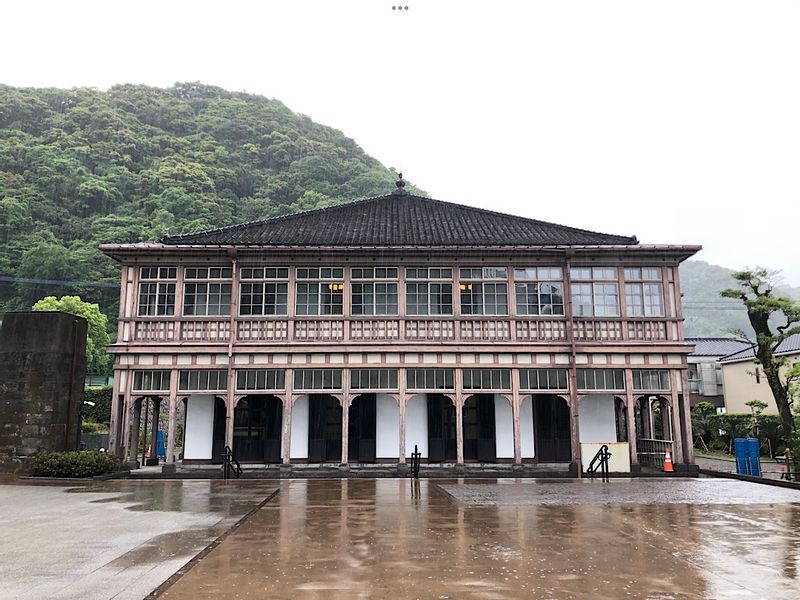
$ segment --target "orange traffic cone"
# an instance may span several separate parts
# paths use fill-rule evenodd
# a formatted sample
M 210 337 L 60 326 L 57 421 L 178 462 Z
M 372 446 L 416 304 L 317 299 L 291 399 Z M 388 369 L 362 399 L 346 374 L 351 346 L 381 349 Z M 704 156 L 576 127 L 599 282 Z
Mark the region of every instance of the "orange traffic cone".
M 671 451 L 669 447 L 666 447 L 663 469 L 664 472 L 674 472 L 671 456 Z

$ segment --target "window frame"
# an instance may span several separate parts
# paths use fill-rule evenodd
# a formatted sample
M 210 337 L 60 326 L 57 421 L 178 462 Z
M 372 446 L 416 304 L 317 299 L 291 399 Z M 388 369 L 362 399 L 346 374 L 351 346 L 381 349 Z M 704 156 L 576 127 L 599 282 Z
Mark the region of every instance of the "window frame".
M 462 389 L 473 391 L 497 391 L 506 392 L 511 391 L 511 368 L 466 368 L 462 370 Z M 478 379 L 479 386 L 474 385 L 476 375 Z
M 509 316 L 508 267 L 502 266 L 495 267 L 460 267 L 458 283 L 459 291 L 459 314 L 463 316 Z M 498 312 L 487 312 L 487 297 L 494 299 L 493 308 Z M 499 312 L 497 302 L 498 298 L 504 298 L 503 312 Z M 465 298 L 480 299 L 480 305 L 473 302 L 466 303 Z M 504 295 L 498 292 L 499 288 L 504 288 Z M 480 308 L 480 312 L 474 312 L 476 306 Z M 478 291 L 474 290 L 473 286 L 480 286 Z M 465 307 L 470 307 L 469 313 L 465 311 Z M 486 294 L 489 289 L 493 290 L 491 294 Z
M 289 315 L 289 267 L 244 267 L 240 269 L 239 288 L 239 317 L 284 317 Z M 268 304 L 267 299 L 269 294 L 274 296 L 275 302 Z M 267 286 L 274 286 L 275 290 L 267 293 Z M 258 298 L 262 299 L 259 304 L 254 303 L 253 299 Z M 252 312 L 255 307 L 259 307 L 261 312 Z M 267 312 L 267 306 L 272 308 L 273 312 Z M 248 307 L 249 313 L 243 311 L 244 307 Z M 245 298 L 250 299 L 248 303 L 243 302 Z M 245 286 L 249 286 L 249 290 L 245 292 Z M 282 297 L 283 302 L 279 302 Z
M 514 292 L 516 312 L 516 316 L 555 317 L 563 317 L 565 313 L 565 304 L 563 270 L 560 266 L 549 266 L 547 267 L 514 267 Z M 530 307 L 534 306 L 528 300 L 532 297 L 528 286 L 535 286 L 536 312 L 530 312 Z M 542 296 L 549 296 L 553 298 L 560 295 L 561 302 L 541 303 Z M 541 310 L 546 306 L 550 306 L 552 311 L 548 313 Z M 543 291 L 543 286 L 550 286 L 556 289 Z M 524 312 L 520 310 L 521 305 L 525 307 Z M 554 310 L 560 306 L 560 313 Z M 521 296 L 524 301 L 520 302 Z
M 350 312 L 352 317 L 399 316 L 399 267 L 385 267 L 351 267 L 350 288 Z M 386 301 L 380 304 L 378 298 L 382 296 Z M 356 298 L 363 299 L 360 303 L 356 305 Z M 369 303 L 363 302 L 367 298 L 371 298 Z M 392 286 L 394 303 L 391 303 L 392 293 Z M 368 292 L 367 287 L 371 288 Z M 379 291 L 380 286 L 383 290 Z
M 141 266 L 139 270 L 137 302 L 136 313 L 138 317 L 174 317 L 176 313 L 177 291 L 177 267 Z M 144 286 L 152 287 L 153 291 L 145 294 L 149 301 L 142 303 Z M 152 304 L 148 299 L 153 299 Z
M 385 391 L 385 390 L 396 391 L 399 389 L 399 369 L 395 368 L 358 368 L 349 370 L 350 386 L 350 390 L 357 390 L 360 392 L 376 390 Z M 376 382 L 378 385 L 371 385 Z M 366 376 L 366 382 L 363 380 Z
M 666 316 L 666 306 L 661 267 L 628 267 L 624 268 L 624 286 L 626 302 L 626 316 L 631 317 L 659 318 Z M 647 293 L 647 287 L 657 290 L 657 294 Z M 657 305 L 651 302 L 654 297 L 658 299 Z M 659 309 L 658 313 L 652 311 L 655 305 Z
M 344 267 L 296 267 L 295 296 L 295 317 L 338 317 L 344 315 L 345 288 L 344 283 Z M 306 302 L 302 304 L 308 311 L 308 307 L 316 306 L 316 312 L 307 312 L 301 311 L 301 296 L 308 298 L 315 297 L 311 294 L 316 287 L 316 305 Z M 301 286 L 306 286 L 308 290 L 301 294 Z M 326 293 L 329 297 L 329 302 L 324 302 Z M 325 312 L 326 307 L 331 312 Z M 337 298 L 336 292 L 341 293 Z M 324 286 L 328 286 L 326 292 Z M 339 311 L 333 311 L 336 307 Z
M 453 267 L 405 267 L 405 315 L 413 317 L 449 317 L 454 315 L 453 290 Z M 418 301 L 421 297 L 425 299 L 424 305 Z M 433 286 L 438 286 L 438 293 L 433 290 Z M 432 307 L 436 307 L 437 312 L 432 312 Z M 420 312 L 420 308 L 424 308 L 426 312 Z M 412 285 L 415 289 L 412 292 Z M 447 300 L 441 303 L 440 300 Z M 409 301 L 413 298 L 413 302 Z
M 229 317 L 231 313 L 233 281 L 232 267 L 184 267 L 184 275 L 182 295 L 182 316 L 195 317 Z M 189 292 L 190 286 L 195 286 L 192 296 L 195 300 L 189 303 Z M 205 286 L 205 291 L 199 295 L 197 291 L 198 286 Z M 204 302 L 199 305 L 195 302 L 198 297 L 202 297 Z M 196 312 L 198 306 L 204 307 L 205 312 L 200 313 Z M 209 312 L 212 306 L 217 307 L 218 313 Z M 187 312 L 187 307 L 192 307 L 193 313 Z M 212 305 L 211 298 L 216 298 L 217 302 Z M 227 296 L 227 305 L 221 301 Z M 227 294 L 224 290 L 227 285 Z M 217 291 L 212 291 L 215 286 Z
M 455 391 L 455 369 L 450 368 L 418 367 L 406 368 L 406 390 L 417 392 L 433 390 L 436 391 Z M 419 381 L 419 376 L 422 376 L 423 382 L 427 385 L 424 387 L 418 386 Z M 428 383 L 433 383 L 433 386 L 427 386 Z M 440 386 L 439 381 L 442 382 Z
M 570 270 L 570 294 L 573 317 L 620 318 L 621 314 L 619 275 L 619 267 L 589 266 L 590 267 L 574 266 Z M 607 312 L 608 307 L 613 306 L 604 301 L 612 296 L 616 298 L 615 309 L 614 313 Z M 588 298 L 591 293 L 591 305 L 580 299 Z M 591 306 L 591 313 L 587 314 L 584 310 L 586 306 Z M 609 294 L 609 290 L 613 290 L 614 294 Z
M 335 368 L 308 368 L 306 369 L 295 369 L 293 379 L 293 390 L 302 390 L 303 392 L 326 391 L 343 391 L 343 369 Z M 321 387 L 313 386 L 316 381 L 321 382 Z M 326 377 L 330 376 L 330 384 L 326 385 Z M 305 387 L 306 382 L 312 383 L 312 387 Z

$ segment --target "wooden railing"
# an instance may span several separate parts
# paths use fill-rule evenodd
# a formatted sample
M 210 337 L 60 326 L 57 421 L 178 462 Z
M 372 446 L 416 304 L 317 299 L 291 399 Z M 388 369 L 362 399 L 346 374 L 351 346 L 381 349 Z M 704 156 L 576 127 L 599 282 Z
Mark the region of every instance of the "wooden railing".
M 423 318 L 378 317 L 370 318 L 303 318 L 290 320 L 286 318 L 244 317 L 235 322 L 235 341 L 243 343 L 265 343 L 396 342 L 450 342 L 454 343 L 503 342 L 528 344 L 564 343 L 568 341 L 567 320 L 555 318 L 545 319 L 491 317 Z M 175 320 L 159 318 L 134 318 L 121 329 L 121 342 L 173 343 L 229 343 L 233 327 L 229 318 L 201 318 L 194 317 Z M 677 330 L 674 319 L 653 320 L 612 318 L 603 319 L 579 317 L 573 320 L 572 332 L 576 343 L 618 342 L 622 343 L 659 342 L 676 340 Z M 131 339 L 122 338 L 129 330 Z

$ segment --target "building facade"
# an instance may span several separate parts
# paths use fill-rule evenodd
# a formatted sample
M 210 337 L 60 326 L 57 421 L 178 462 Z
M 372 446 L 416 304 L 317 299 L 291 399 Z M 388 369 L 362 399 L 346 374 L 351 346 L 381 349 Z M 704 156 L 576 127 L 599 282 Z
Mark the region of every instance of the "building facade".
M 580 473 L 603 443 L 612 445 L 612 471 L 636 471 L 670 445 L 676 465 L 693 464 L 686 359 L 692 348 L 684 341 L 678 265 L 700 247 L 639 244 L 635 237 L 606 235 L 409 195 L 401 178 L 392 194 L 310 212 L 140 244 L 105 244 L 100 248 L 122 265 L 118 340 L 110 348 L 115 360 L 111 447 L 130 460 L 136 459 L 145 405 L 167 414 L 167 464 L 217 461 L 227 445 L 241 462 L 292 464 L 383 463 L 403 467 L 416 445 L 424 462 L 463 465 L 569 465 Z
M 707 338 L 687 338 L 687 342 L 695 347 L 688 359 L 688 381 L 691 407 L 702 401 L 708 402 L 720 409 L 726 406 L 723 374 L 720 360 L 728 356 L 750 348 L 750 344 L 744 340 L 733 338 L 717 337 Z
M 746 403 L 754 400 L 758 400 L 767 404 L 763 414 L 779 414 L 775 400 L 763 371 L 763 367 L 755 362 L 755 353 L 752 345 L 748 344 L 743 348 L 718 360 L 720 365 L 725 386 L 725 402 L 726 412 L 737 414 L 749 414 L 753 411 Z M 786 360 L 786 366 L 781 369 L 781 376 L 785 377 L 788 369 L 800 362 L 800 334 L 795 334 L 782 341 L 775 349 L 775 355 Z

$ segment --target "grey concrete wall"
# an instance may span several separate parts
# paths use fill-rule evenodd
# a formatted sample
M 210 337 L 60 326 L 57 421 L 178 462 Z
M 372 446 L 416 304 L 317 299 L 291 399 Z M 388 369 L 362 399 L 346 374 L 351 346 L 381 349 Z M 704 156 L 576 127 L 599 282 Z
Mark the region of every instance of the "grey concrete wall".
M 0 332 L 0 470 L 11 470 L 20 464 L 20 460 L 42 450 L 55 451 L 78 449 L 80 440 L 80 419 L 86 364 L 86 347 L 87 321 L 81 317 L 61 312 L 18 312 L 5 314 Z

